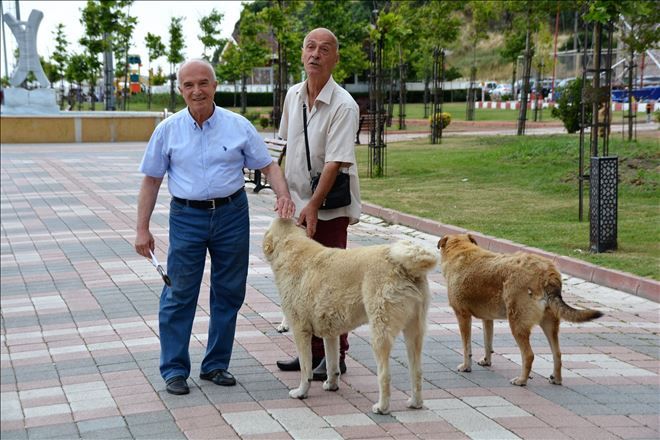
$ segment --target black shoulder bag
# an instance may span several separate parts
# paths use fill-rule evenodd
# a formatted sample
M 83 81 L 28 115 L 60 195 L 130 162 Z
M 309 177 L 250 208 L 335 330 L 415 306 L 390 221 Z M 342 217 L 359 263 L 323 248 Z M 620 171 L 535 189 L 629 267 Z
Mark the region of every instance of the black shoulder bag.
M 350 174 L 339 172 L 331 189 L 328 193 L 322 205 L 319 209 L 324 210 L 333 209 L 351 205 L 350 184 Z M 310 174 L 310 185 L 313 194 L 318 184 L 320 177 L 320 173 L 317 173 L 316 176 L 312 176 L 310 155 L 307 128 L 307 121 L 306 104 L 303 102 L 303 120 L 306 155 L 308 170 Z

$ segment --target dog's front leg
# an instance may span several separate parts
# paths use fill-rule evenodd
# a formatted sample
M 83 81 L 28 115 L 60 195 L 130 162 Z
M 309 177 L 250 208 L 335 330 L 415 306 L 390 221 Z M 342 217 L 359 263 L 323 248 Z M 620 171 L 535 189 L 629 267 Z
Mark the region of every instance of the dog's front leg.
M 339 364 L 339 337 L 331 337 L 329 338 L 323 338 L 326 364 L 327 379 L 323 384 L 323 389 L 327 391 L 334 391 L 338 390 L 338 379 L 340 375 Z
M 482 319 L 483 324 L 483 328 L 484 346 L 485 353 L 484 358 L 477 363 L 481 366 L 491 366 L 491 355 L 493 351 L 492 345 L 493 337 L 493 320 Z
M 303 399 L 307 397 L 312 379 L 312 358 L 311 337 L 311 333 L 301 331 L 294 328 L 294 339 L 296 344 L 301 370 L 301 378 L 299 387 L 289 392 L 291 398 Z
M 281 333 L 288 332 L 289 328 L 286 317 L 284 314 L 281 322 L 276 328 L 279 333 Z

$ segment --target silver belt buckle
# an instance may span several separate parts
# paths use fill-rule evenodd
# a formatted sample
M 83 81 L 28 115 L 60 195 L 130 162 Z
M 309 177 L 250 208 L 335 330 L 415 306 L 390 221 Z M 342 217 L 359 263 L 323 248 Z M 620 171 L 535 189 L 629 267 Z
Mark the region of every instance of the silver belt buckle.
M 212 205 L 211 209 L 214 210 L 216 208 L 215 203 L 215 199 L 212 199 L 211 202 L 212 202 L 211 205 Z

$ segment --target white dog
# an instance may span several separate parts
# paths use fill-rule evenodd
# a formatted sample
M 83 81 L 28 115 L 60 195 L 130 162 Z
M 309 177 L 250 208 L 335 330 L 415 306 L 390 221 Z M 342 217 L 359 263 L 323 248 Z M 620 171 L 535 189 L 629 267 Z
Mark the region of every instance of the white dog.
M 422 408 L 422 384 L 421 355 L 430 295 L 426 274 L 435 267 L 438 261 L 437 253 L 406 242 L 349 249 L 327 248 L 307 237 L 304 230 L 296 226 L 292 220 L 275 219 L 266 234 L 263 243 L 263 249 L 275 275 L 285 317 L 292 330 L 301 366 L 301 385 L 289 393 L 292 398 L 306 398 L 312 378 L 311 335 L 323 337 L 328 374 L 322 388 L 335 392 L 338 388 L 339 336 L 366 323 L 370 325 L 372 347 L 377 363 L 380 399 L 372 408 L 375 413 L 385 414 L 389 413 L 390 395 L 389 355 L 396 336 L 403 330 L 407 350 L 412 390 L 407 406 L 413 408 Z

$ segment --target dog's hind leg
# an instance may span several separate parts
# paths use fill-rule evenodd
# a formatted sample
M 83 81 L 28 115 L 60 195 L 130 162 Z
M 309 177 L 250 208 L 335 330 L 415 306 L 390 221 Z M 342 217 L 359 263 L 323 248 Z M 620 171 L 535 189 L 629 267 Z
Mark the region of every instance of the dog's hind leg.
M 311 333 L 298 329 L 294 327 L 293 332 L 294 340 L 296 344 L 301 370 L 301 378 L 299 387 L 289 392 L 290 397 L 295 398 L 302 399 L 306 398 L 309 390 L 312 379 L 312 362 Z
M 411 380 L 411 396 L 407 402 L 407 407 L 419 409 L 423 407 L 422 386 L 422 366 L 421 358 L 425 327 L 425 321 L 423 313 L 422 316 L 415 316 L 403 331 L 407 350 L 409 372 Z
M 493 352 L 492 342 L 493 340 L 493 320 L 487 320 L 482 320 L 483 324 L 483 328 L 484 346 L 485 354 L 483 359 L 477 363 L 482 366 L 491 366 L 491 355 Z
M 327 391 L 334 391 L 338 390 L 338 379 L 340 375 L 339 364 L 339 337 L 331 337 L 329 338 L 323 338 L 326 364 L 327 378 L 323 385 L 323 389 Z
M 377 365 L 377 370 L 379 390 L 379 401 L 371 407 L 374 414 L 388 414 L 390 401 L 390 386 L 391 378 L 389 362 L 389 358 L 395 335 L 390 334 L 387 324 L 381 322 L 377 323 L 372 323 L 371 328 L 372 338 L 371 343 Z
M 463 363 L 457 367 L 458 371 L 463 372 L 471 372 L 472 351 L 471 350 L 471 323 L 472 317 L 470 311 L 460 311 L 455 309 L 455 314 L 457 318 L 463 347 Z
M 511 384 L 521 386 L 525 386 L 530 374 L 534 356 L 529 340 L 531 331 L 527 327 L 514 322 L 515 318 L 509 315 L 509 322 L 512 333 L 521 353 L 522 363 L 522 368 L 520 376 L 511 380 Z
M 561 366 L 562 368 L 561 355 L 558 336 L 559 332 L 559 327 L 560 323 L 559 319 L 546 312 L 540 324 L 543 331 L 547 338 L 552 351 L 554 368 L 553 369 L 553 373 L 548 379 L 551 384 L 561 385 L 562 381 Z

